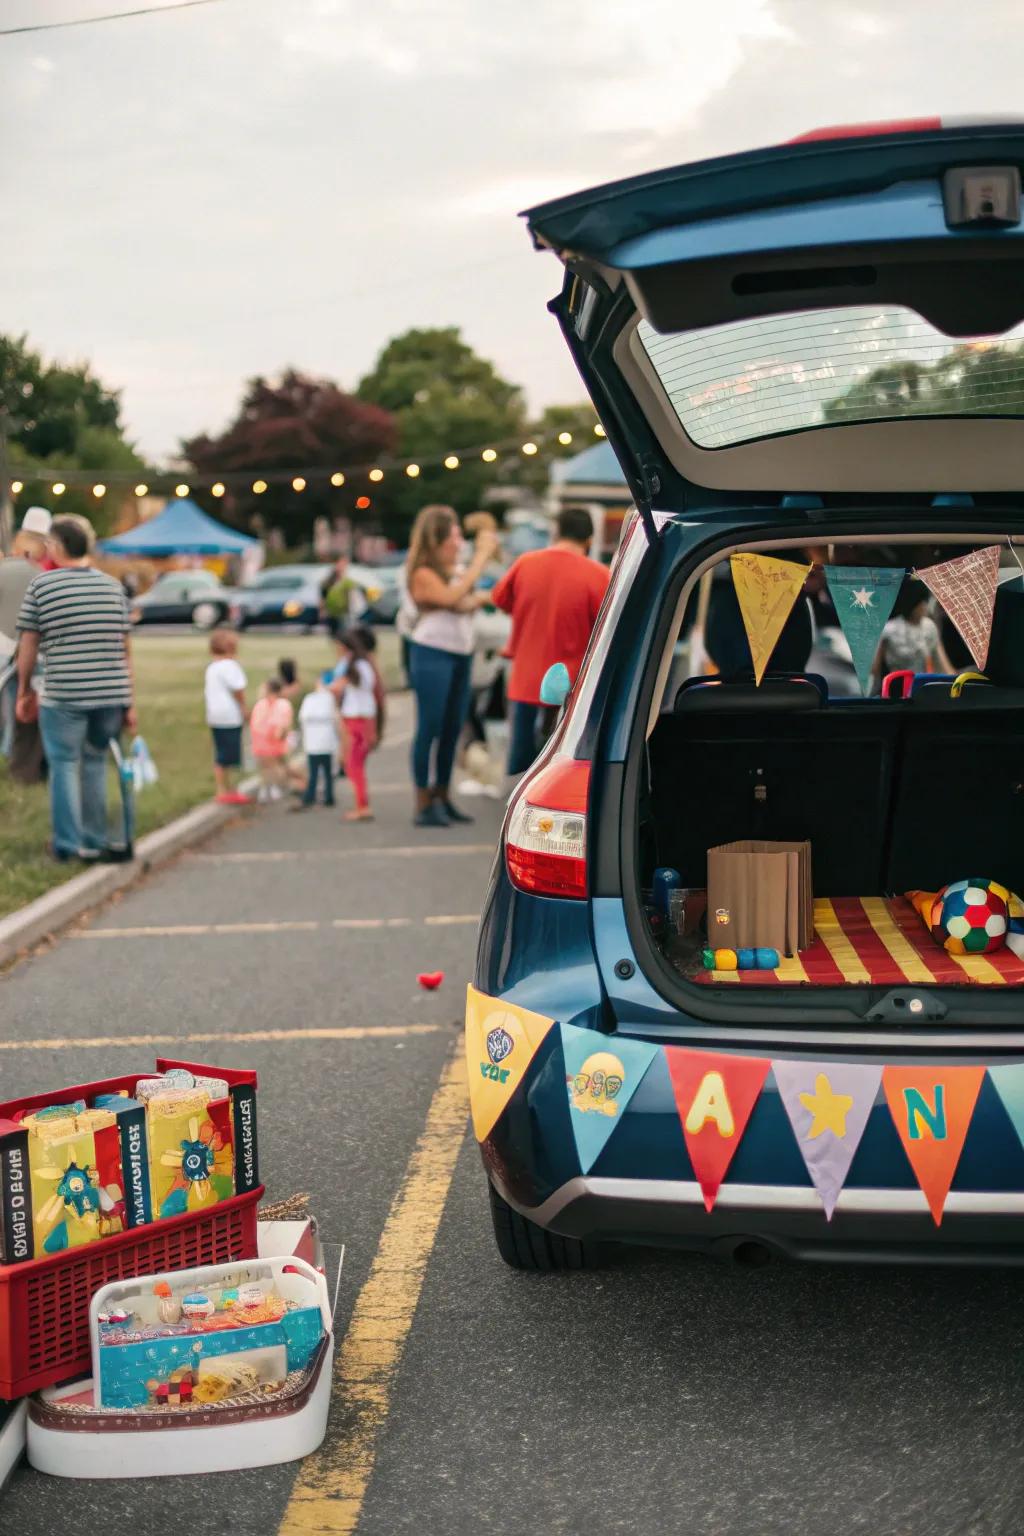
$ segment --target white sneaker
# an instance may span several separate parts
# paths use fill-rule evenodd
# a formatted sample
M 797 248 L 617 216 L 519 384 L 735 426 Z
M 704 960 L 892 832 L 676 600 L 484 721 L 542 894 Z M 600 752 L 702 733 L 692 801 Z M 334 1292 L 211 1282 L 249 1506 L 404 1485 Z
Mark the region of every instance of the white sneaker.
M 466 779 L 458 784 L 455 789 L 460 796 L 478 796 L 486 792 L 485 787 L 478 780 L 472 779 Z
M 258 804 L 264 804 L 268 803 L 269 795 L 268 787 L 262 784 L 257 791 L 256 799 Z
M 284 791 L 282 787 L 278 785 L 272 785 L 269 789 L 269 799 L 273 802 L 280 802 L 284 797 Z

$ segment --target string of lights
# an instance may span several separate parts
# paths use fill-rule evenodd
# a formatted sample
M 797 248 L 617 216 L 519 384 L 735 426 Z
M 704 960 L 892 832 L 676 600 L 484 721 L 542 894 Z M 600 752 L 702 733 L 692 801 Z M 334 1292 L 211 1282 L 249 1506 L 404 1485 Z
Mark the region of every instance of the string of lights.
M 153 15 L 166 11 L 184 10 L 221 2 L 221 0 L 172 0 L 172 3 L 96 15 L 68 18 L 60 20 L 0 29 L 0 36 L 13 36 L 90 25 Z
M 425 469 L 442 468 L 452 473 L 472 462 L 494 464 L 514 453 L 532 460 L 550 447 L 570 447 L 580 435 L 564 430 L 550 436 L 479 446 L 418 461 L 383 457 L 377 462 L 331 469 L 322 465 L 285 468 L 208 471 L 201 475 L 179 470 L 159 472 L 147 481 L 137 480 L 131 472 L 110 471 L 100 480 L 94 472 L 43 466 L 21 472 L 28 478 L 11 480 L 10 489 L 15 498 L 23 492 L 28 481 L 48 485 L 51 494 L 58 497 L 70 489 L 87 489 L 99 500 L 111 490 L 129 486 L 137 499 L 158 493 L 162 485 L 181 499 L 195 491 L 208 489 L 218 499 L 230 490 L 246 488 L 251 494 L 262 495 L 273 485 L 289 485 L 292 491 L 301 495 L 310 485 L 326 481 L 335 490 L 363 482 L 377 486 L 389 476 L 403 475 L 415 481 Z M 595 437 L 605 438 L 604 428 L 597 422 L 592 430 Z

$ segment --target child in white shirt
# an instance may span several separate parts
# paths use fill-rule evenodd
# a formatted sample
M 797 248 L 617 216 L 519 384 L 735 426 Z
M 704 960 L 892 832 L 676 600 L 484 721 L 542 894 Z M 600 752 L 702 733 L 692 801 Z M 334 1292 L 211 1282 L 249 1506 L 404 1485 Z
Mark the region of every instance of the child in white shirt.
M 338 745 L 338 708 L 334 695 L 327 685 L 334 674 L 328 673 L 319 680 L 315 689 L 306 695 L 300 707 L 298 718 L 307 765 L 307 778 L 306 787 L 298 808 L 307 809 L 316 803 L 318 779 L 322 773 L 324 780 L 324 805 L 334 807 L 333 767 Z
M 217 801 L 226 804 L 247 804 L 250 798 L 233 787 L 233 775 L 240 769 L 242 760 L 242 731 L 245 718 L 245 703 L 246 675 L 236 658 L 238 644 L 236 635 L 228 629 L 217 629 L 210 634 L 209 647 L 212 659 L 206 669 L 204 686 L 206 719 L 213 738 L 214 752 L 214 773 Z

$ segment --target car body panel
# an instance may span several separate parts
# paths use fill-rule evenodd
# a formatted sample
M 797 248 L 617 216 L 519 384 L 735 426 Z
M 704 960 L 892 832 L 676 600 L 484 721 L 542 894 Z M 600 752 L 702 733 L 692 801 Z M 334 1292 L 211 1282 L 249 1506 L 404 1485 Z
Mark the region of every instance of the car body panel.
M 134 623 L 190 622 L 194 607 L 203 601 L 217 603 L 223 616 L 228 612 L 229 592 L 212 572 L 197 572 L 169 572 L 159 577 L 152 587 L 131 602 Z
M 309 627 L 318 621 L 321 605 L 321 586 L 332 568 L 325 564 L 274 567 L 263 572 L 248 586 L 233 589 L 230 595 L 232 620 L 241 627 L 265 623 L 294 623 Z

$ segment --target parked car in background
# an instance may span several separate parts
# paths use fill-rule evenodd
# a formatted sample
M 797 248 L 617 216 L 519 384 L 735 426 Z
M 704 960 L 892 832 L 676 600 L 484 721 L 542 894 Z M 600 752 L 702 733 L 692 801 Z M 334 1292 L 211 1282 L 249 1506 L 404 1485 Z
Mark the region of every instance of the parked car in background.
M 404 552 L 400 560 L 394 563 L 372 565 L 354 562 L 349 565 L 348 577 L 359 585 L 366 600 L 367 608 L 362 617 L 364 621 L 371 624 L 386 625 L 395 623 L 401 599 L 399 575 Z
M 310 630 L 319 622 L 322 585 L 333 567 L 327 564 L 311 565 L 283 565 L 264 570 L 250 583 L 232 590 L 230 597 L 230 619 L 239 630 L 260 624 L 296 624 Z
M 132 601 L 130 614 L 133 624 L 160 623 L 191 623 L 201 630 L 210 630 L 227 618 L 229 607 L 229 593 L 214 573 L 204 570 L 168 572 L 158 578 L 149 590 Z

